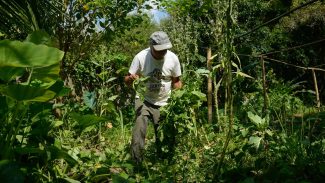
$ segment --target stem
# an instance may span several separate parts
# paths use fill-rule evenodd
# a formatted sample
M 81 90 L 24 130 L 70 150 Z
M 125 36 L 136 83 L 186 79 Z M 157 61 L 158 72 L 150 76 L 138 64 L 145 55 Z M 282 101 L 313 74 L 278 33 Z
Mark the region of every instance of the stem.
M 229 116 L 228 126 L 228 130 L 226 138 L 226 141 L 224 145 L 220 159 L 220 160 L 217 166 L 217 170 L 216 174 L 214 178 L 217 181 L 216 176 L 221 175 L 220 172 L 221 166 L 223 165 L 223 161 L 231 138 L 233 122 L 233 107 L 232 102 L 233 104 L 232 85 L 232 63 L 231 59 L 232 53 L 232 35 L 231 37 L 232 21 L 231 17 L 232 9 L 232 0 L 229 0 L 228 3 L 227 17 L 226 38 L 226 59 L 227 61 L 225 65 L 226 65 L 225 71 L 226 77 L 226 94 L 227 94 L 226 98 L 227 108 L 225 108 L 225 111 L 228 111 Z
M 33 68 L 30 68 L 30 73 L 28 77 L 28 78 L 27 82 L 29 86 L 30 84 L 33 71 Z
M 120 115 L 119 119 L 121 127 L 122 133 L 122 140 L 124 144 L 126 143 L 125 140 L 125 131 L 124 126 L 123 115 L 121 110 L 119 110 Z
M 262 115 L 263 119 L 266 115 L 266 114 L 268 107 L 268 99 L 266 87 L 266 77 L 265 66 L 265 62 L 262 56 L 261 58 L 262 72 L 263 88 L 264 104 L 264 106 L 262 111 Z
M 212 118 L 213 114 L 212 109 L 212 84 L 211 69 L 212 71 L 211 66 L 211 49 L 210 46 L 207 50 L 207 69 L 210 71 L 208 77 L 208 89 L 207 93 L 208 107 L 208 122 L 211 123 L 212 123 Z
M 220 86 L 220 85 L 222 81 L 222 77 L 217 84 L 215 78 L 213 82 L 214 86 L 214 91 L 215 107 L 217 119 L 217 122 L 220 122 L 219 107 L 218 97 L 218 93 Z
M 20 129 L 21 124 L 26 113 L 26 110 L 23 111 L 20 117 L 19 113 L 20 114 L 19 108 L 20 110 L 21 102 L 18 101 L 17 104 L 15 111 L 12 117 L 13 118 L 10 132 L 9 132 L 7 137 L 5 149 L 4 158 L 7 158 L 11 156 L 11 149 L 13 149 L 13 146 L 16 139 L 16 137 Z M 17 126 L 16 124 L 17 121 Z
M 320 101 L 319 92 L 318 88 L 317 79 L 314 69 L 312 69 L 312 72 L 314 84 L 316 95 L 316 100 L 318 111 L 320 107 Z

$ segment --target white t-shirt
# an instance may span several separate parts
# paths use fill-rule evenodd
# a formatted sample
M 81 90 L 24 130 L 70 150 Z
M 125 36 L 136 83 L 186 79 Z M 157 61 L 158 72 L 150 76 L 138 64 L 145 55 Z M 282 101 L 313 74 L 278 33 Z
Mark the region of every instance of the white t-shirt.
M 179 77 L 181 74 L 181 69 L 179 60 L 177 56 L 172 52 L 168 50 L 164 58 L 160 60 L 156 60 L 151 53 L 150 48 L 147 48 L 138 53 L 134 58 L 130 67 L 129 72 L 131 74 L 137 74 L 143 77 L 149 77 L 146 84 L 146 91 L 144 95 L 144 99 L 152 104 L 159 106 L 163 106 L 166 105 L 172 89 L 172 77 Z

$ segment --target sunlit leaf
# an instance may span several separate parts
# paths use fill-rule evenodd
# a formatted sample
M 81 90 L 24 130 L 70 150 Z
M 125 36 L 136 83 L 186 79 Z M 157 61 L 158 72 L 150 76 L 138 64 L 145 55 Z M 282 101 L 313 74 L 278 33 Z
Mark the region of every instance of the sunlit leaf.
M 15 67 L 46 67 L 58 63 L 63 57 L 64 53 L 56 48 L 50 47 L 43 45 L 37 45 L 33 43 L 16 41 L 2 40 L 4 41 L 0 41 L 0 67 L 8 66 Z
M 267 122 L 265 118 L 261 118 L 260 116 L 256 115 L 255 116 L 252 112 L 248 111 L 250 112 L 247 112 L 248 116 L 252 123 L 253 122 L 258 128 L 262 128 L 266 127 L 267 123 L 266 125 Z
M 200 100 L 205 101 L 206 101 L 206 95 L 203 93 L 199 91 L 192 91 L 191 93 L 197 96 L 197 98 L 198 96 Z
M 64 180 L 70 183 L 80 183 L 80 181 L 69 178 L 64 178 Z
M 218 69 L 219 68 L 221 68 L 222 64 L 218 64 L 212 68 L 213 71 L 214 69 L 214 71 Z
M 195 71 L 197 74 L 208 74 L 211 72 L 209 70 L 205 69 L 199 69 Z
M 64 124 L 63 121 L 55 121 L 52 123 L 53 127 L 58 127 Z
M 112 77 L 106 81 L 107 83 L 113 81 L 117 79 L 116 77 Z
M 77 113 L 73 113 L 72 112 L 71 117 L 78 122 L 78 126 L 82 129 L 84 129 L 89 126 L 97 124 L 101 122 L 103 122 L 107 121 L 107 119 L 102 117 L 97 116 L 88 114 L 89 115 L 82 115 Z
M 262 139 L 261 137 L 255 136 L 251 136 L 249 139 L 249 144 L 253 145 L 257 150 L 260 146 Z
M 240 71 L 237 71 L 236 74 L 241 76 L 249 78 L 254 79 L 251 75 L 250 77 L 249 75 L 244 73 Z
M 184 90 L 175 90 L 173 93 L 173 97 L 176 98 L 181 98 L 185 92 Z
M 114 101 L 118 96 L 119 95 L 115 95 L 108 98 L 109 101 Z

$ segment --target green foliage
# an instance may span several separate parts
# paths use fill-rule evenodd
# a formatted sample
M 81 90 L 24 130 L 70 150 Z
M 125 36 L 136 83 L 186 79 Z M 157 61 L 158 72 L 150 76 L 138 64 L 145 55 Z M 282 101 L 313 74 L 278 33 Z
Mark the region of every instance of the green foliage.
M 262 53 L 271 53 L 275 51 L 279 52 L 267 55 L 267 57 L 297 66 L 307 67 L 314 66 L 321 66 L 323 62 L 323 47 L 317 42 L 323 39 L 322 35 L 324 31 L 324 22 L 322 10 L 325 6 L 320 2 L 315 2 L 305 7 L 291 13 L 284 17 L 248 34 L 244 36 L 240 36 L 243 32 L 248 31 L 288 11 L 297 7 L 306 2 L 301 0 L 293 1 L 241 1 L 237 2 L 238 12 L 239 29 L 236 30 L 238 34 L 236 41 L 237 51 L 242 54 L 256 56 Z M 266 70 L 271 69 L 279 76 L 288 81 L 294 80 L 298 82 L 304 82 L 311 79 L 309 72 L 296 67 L 285 65 L 271 60 L 266 66 Z M 255 62 L 255 58 L 250 58 L 241 56 L 242 65 L 251 65 L 252 62 Z M 314 87 L 312 81 L 301 84 L 306 88 L 310 89 Z M 317 74 L 318 82 L 323 84 L 323 79 Z M 299 48 L 295 46 L 305 45 Z M 320 93 L 323 93 L 323 89 L 320 89 Z M 309 45 L 307 43 L 314 43 Z M 252 70 L 248 72 L 254 72 Z
M 25 175 L 31 174 L 34 168 L 38 166 L 46 166 L 47 162 L 53 162 L 59 159 L 64 159 L 72 166 L 77 163 L 67 152 L 58 148 L 53 145 L 51 134 L 52 130 L 63 124 L 59 122 L 51 121 L 50 109 L 46 102 L 61 94 L 63 87 L 58 88 L 58 72 L 53 72 L 53 68 L 58 68 L 58 62 L 63 58 L 63 53 L 57 49 L 41 45 L 36 45 L 28 42 L 8 41 L 1 41 L 1 47 L 2 57 L 0 66 L 1 70 L 5 68 L 12 71 L 16 68 L 28 69 L 30 72 L 26 73 L 18 72 L 11 73 L 7 72 L 7 76 L 0 78 L 6 80 L 0 84 L 1 108 L 6 109 L 1 111 L 2 123 L 0 137 L 2 139 L 0 146 L 2 150 L 0 154 L 1 162 L 1 175 L 8 174 L 18 174 L 14 181 L 21 182 L 25 179 Z M 23 74 L 28 74 L 27 81 L 23 80 L 21 83 L 11 80 L 15 77 L 23 77 Z M 33 71 L 34 67 L 37 74 L 33 77 Z M 31 160 L 27 157 L 38 157 Z M 39 81 L 38 77 L 45 77 Z M 20 169 L 25 169 L 23 174 Z M 41 34 L 38 38 L 42 38 Z
M 117 113 L 116 110 L 123 108 L 128 108 L 125 104 L 129 99 L 124 96 L 130 95 L 126 85 L 123 84 L 124 80 L 124 76 L 127 74 L 129 65 L 129 57 L 123 54 L 113 53 L 115 54 L 107 54 L 109 49 L 105 46 L 100 46 L 100 48 L 92 54 L 92 58 L 81 63 L 77 65 L 75 73 L 72 77 L 79 79 L 75 81 L 75 88 L 84 91 L 83 95 L 84 103 L 96 113 L 100 116 L 110 114 L 116 117 Z
M 52 65 L 59 62 L 57 60 L 61 60 L 63 56 L 63 52 L 55 48 L 48 47 L 44 45 L 36 45 L 32 43 L 15 41 L 4 40 L 0 42 L 1 67 L 7 66 L 16 67 L 44 67 Z
M 77 126 L 82 129 L 80 130 L 85 130 L 85 128 L 92 126 L 100 122 L 104 122 L 108 119 L 106 119 L 102 117 L 98 117 L 94 115 L 82 115 L 75 113 L 70 115 L 70 116 L 78 122 Z
M 124 34 L 117 36 L 113 39 L 106 45 L 107 47 L 108 54 L 114 55 L 119 54 L 125 55 L 130 61 L 131 61 L 136 54 L 144 48 L 149 46 L 149 38 L 151 34 L 155 31 L 159 29 L 158 25 L 154 24 L 150 18 L 146 15 L 143 15 L 138 17 L 142 19 L 142 21 L 140 22 L 134 23 L 133 27 L 125 31 Z
M 266 75 L 268 110 L 263 112 L 264 100 L 260 61 L 253 57 L 243 57 L 239 54 L 257 55 L 318 39 L 323 33 L 322 3 L 313 4 L 243 37 L 236 37 L 235 33 L 240 35 L 300 4 L 301 0 L 289 1 L 276 0 L 270 1 L 235 1 L 232 7 L 230 1 L 174 1 L 164 5 L 171 16 L 158 27 L 144 16 L 126 18 L 129 11 L 142 5 L 143 1 L 67 1 L 60 5 L 53 1 L 29 1 L 0 2 L 1 13 L 0 37 L 23 39 L 27 33 L 42 28 L 46 31 L 35 31 L 23 42 L 5 40 L 1 42 L 0 85 L 0 177 L 2 181 L 23 182 L 297 182 L 321 182 L 325 174 L 324 108 L 313 108 L 315 91 L 305 83 L 312 83 L 310 78 L 305 77 L 306 73 L 278 65 L 272 62 L 266 62 Z M 168 105 L 162 108 L 163 120 L 159 128 L 159 137 L 162 142 L 162 153 L 159 157 L 156 153 L 153 127 L 149 123 L 144 164 L 138 166 L 132 162 L 129 149 L 134 118 L 133 100 L 134 90 L 125 86 L 123 80 L 134 54 L 148 45 L 147 38 L 156 28 L 167 31 L 173 43 L 173 50 L 179 55 L 183 71 L 182 80 L 184 88 L 173 92 Z M 312 66 L 322 64 L 323 48 L 319 43 L 313 47 L 303 48 L 268 56 L 298 65 Z M 212 76 L 214 84 L 217 118 L 212 124 L 207 123 L 206 76 Z M 205 69 L 205 47 L 209 44 L 213 49 L 212 70 Z M 60 70 L 65 76 L 78 96 L 70 92 L 59 79 Z M 57 46 L 66 52 L 60 69 L 58 64 L 64 53 L 48 46 Z M 141 85 L 147 78 L 135 82 L 134 89 L 141 90 Z M 49 7 L 53 7 L 46 16 L 41 16 Z M 101 34 L 101 29 L 105 27 L 106 35 Z
M 11 162 L 8 160 L 1 160 L 0 163 L 0 177 L 3 182 L 8 182 L 19 183 L 23 182 L 24 178 L 24 174 L 23 173 L 17 164 L 18 163 L 12 162 Z
M 0 30 L 7 38 L 16 39 L 21 39 L 36 30 L 39 33 L 30 35 L 26 40 L 39 44 L 41 43 L 54 46 L 64 51 L 64 56 L 60 66 L 60 77 L 69 84 L 69 86 L 77 95 L 82 96 L 82 91 L 81 87 L 79 88 L 78 83 L 73 83 L 79 78 L 74 78 L 76 65 L 80 63 L 80 65 L 88 65 L 82 62 L 86 61 L 96 48 L 94 45 L 100 44 L 104 42 L 109 42 L 123 33 L 124 31 L 133 27 L 142 21 L 142 16 L 130 15 L 130 11 L 136 10 L 142 7 L 142 3 L 135 0 L 125 1 L 104 1 L 100 0 L 94 1 L 50 1 L 28 0 L 18 1 L 14 0 L 9 2 L 0 2 L 0 8 L 2 10 L 0 14 L 2 24 Z M 20 69 L 11 69 L 10 72 L 18 74 L 22 72 Z M 39 34 L 43 39 L 37 38 Z
M 62 2 L 58 1 L 54 1 L 26 0 L 14 0 L 12 1 L 4 1 L 0 2 L 0 14 L 1 24 L 0 28 L 1 32 L 5 34 L 7 38 L 12 39 L 16 39 L 20 40 L 25 39 L 28 34 L 39 29 L 43 29 L 47 32 L 52 35 L 55 25 L 58 25 L 58 15 L 63 13 L 60 7 Z

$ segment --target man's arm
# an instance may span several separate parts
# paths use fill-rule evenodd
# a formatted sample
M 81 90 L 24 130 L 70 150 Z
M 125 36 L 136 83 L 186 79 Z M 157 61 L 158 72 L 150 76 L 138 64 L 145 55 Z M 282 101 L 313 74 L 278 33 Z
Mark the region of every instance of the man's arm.
M 173 89 L 181 89 L 183 84 L 182 83 L 180 79 L 180 77 L 172 77 L 172 85 Z
M 139 75 L 135 74 L 131 74 L 129 72 L 127 76 L 125 76 L 124 81 L 128 86 L 131 86 L 134 80 L 138 79 L 139 77 Z

